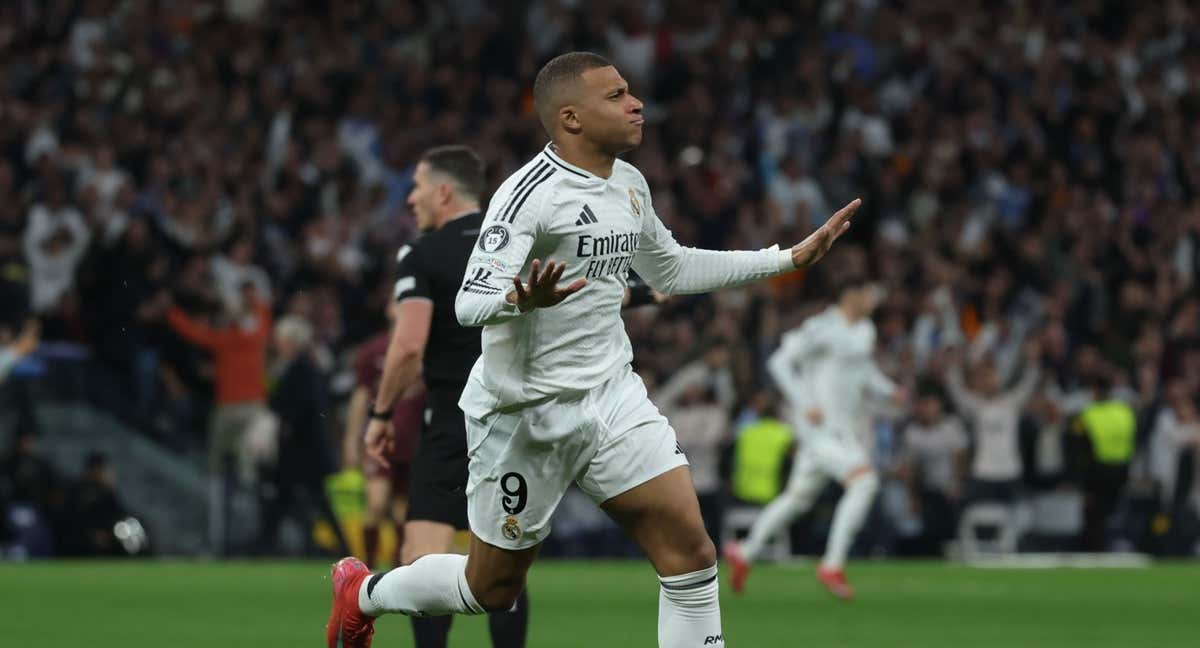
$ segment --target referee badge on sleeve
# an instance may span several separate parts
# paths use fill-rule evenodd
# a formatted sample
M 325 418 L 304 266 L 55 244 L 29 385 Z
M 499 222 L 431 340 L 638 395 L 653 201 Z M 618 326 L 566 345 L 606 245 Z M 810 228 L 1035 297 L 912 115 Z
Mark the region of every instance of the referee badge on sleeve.
M 505 227 L 496 223 L 482 232 L 479 239 L 478 246 L 483 252 L 494 253 L 506 247 L 510 239 L 510 235 Z

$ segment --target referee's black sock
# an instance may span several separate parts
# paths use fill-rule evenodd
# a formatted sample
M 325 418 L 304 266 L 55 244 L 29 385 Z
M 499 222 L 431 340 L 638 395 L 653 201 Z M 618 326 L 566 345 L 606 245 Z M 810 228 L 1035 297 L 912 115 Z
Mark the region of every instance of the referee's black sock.
M 447 616 L 412 617 L 411 620 L 416 648 L 447 648 L 448 636 L 453 618 L 452 614 Z
M 524 648 L 527 634 L 529 613 L 529 604 L 527 592 L 522 591 L 512 611 L 490 613 L 488 619 L 493 648 Z

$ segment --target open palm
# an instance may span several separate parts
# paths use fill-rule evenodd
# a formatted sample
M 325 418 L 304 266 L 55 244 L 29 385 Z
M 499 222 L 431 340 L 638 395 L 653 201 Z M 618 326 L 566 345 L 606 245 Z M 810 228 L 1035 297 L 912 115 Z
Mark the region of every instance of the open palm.
M 849 218 L 861 206 L 862 200 L 856 198 L 834 214 L 820 227 L 800 243 L 792 247 L 792 260 L 796 268 L 806 267 L 815 263 L 825 255 L 839 237 L 848 230 L 850 223 Z

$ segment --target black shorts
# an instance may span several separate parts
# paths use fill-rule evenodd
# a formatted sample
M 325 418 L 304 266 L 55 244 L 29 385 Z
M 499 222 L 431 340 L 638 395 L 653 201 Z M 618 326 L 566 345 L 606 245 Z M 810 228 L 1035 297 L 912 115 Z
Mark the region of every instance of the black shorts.
M 438 522 L 450 525 L 457 529 L 469 529 L 465 490 L 468 474 L 465 419 L 457 403 L 462 390 L 458 388 L 430 389 L 425 417 L 411 466 L 407 519 Z

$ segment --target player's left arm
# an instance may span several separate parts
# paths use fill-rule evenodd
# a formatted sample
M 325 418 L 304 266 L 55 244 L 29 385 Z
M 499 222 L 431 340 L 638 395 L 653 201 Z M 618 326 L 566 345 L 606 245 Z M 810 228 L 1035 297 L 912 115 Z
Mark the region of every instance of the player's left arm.
M 742 285 L 811 265 L 816 262 L 829 250 L 833 243 L 849 226 L 849 218 L 862 202 L 856 199 L 834 215 L 821 227 L 800 243 L 787 250 L 780 250 L 778 246 L 754 251 L 714 251 L 681 246 L 657 216 L 648 199 L 639 250 L 633 261 L 633 268 L 654 288 L 667 295 L 701 293 L 721 288 Z

